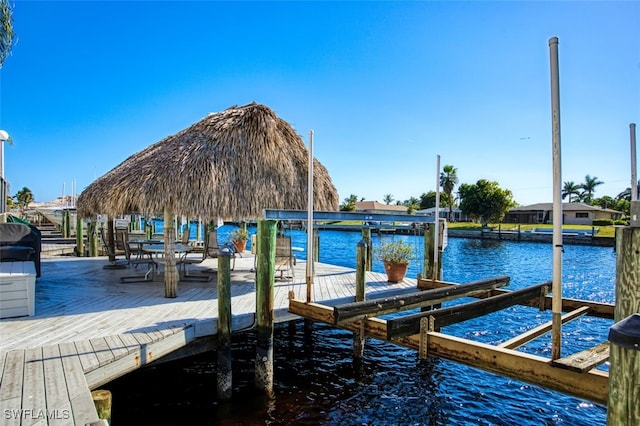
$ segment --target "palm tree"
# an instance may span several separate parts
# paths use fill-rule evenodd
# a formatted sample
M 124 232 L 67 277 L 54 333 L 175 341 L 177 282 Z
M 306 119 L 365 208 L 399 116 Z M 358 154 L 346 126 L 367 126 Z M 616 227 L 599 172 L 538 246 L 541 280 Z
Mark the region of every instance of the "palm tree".
M 357 201 L 357 197 L 355 194 L 351 194 L 348 198 L 345 198 L 343 203 L 340 207 L 341 212 L 342 211 L 355 211 L 356 208 L 355 205 Z
M 388 205 L 393 201 L 393 197 L 392 194 L 385 194 L 383 198 L 383 201 Z
M 34 197 L 32 192 L 28 187 L 24 187 L 16 193 L 15 198 L 17 199 L 18 205 L 23 215 L 29 204 L 34 201 Z
M 419 209 L 420 200 L 417 198 L 412 196 L 407 200 L 404 201 L 403 205 L 407 206 L 408 208 L 408 213 L 411 214 L 415 211 Z
M 616 197 L 617 200 L 623 199 L 624 200 L 631 201 L 631 187 L 627 187 L 623 192 L 619 193 Z M 637 199 L 640 199 L 640 181 L 638 181 L 637 189 Z
M 572 195 L 575 195 L 577 199 L 580 195 L 580 190 L 582 186 L 578 184 L 576 184 L 572 181 L 566 181 L 565 183 L 564 181 L 564 186 L 562 192 L 562 199 L 564 200 L 567 194 L 569 198 L 568 202 L 571 203 L 572 201 Z
M 584 198 L 584 202 L 591 203 L 592 196 L 595 191 L 596 186 L 603 184 L 604 182 L 596 180 L 599 178 L 586 175 L 585 178 L 585 182 L 581 186 L 584 192 L 585 197 Z
M 454 188 L 458 183 L 457 170 L 454 166 L 450 165 L 445 165 L 440 175 L 440 184 L 443 190 L 447 197 L 449 208 L 449 216 L 448 218 L 451 222 L 453 206 L 452 193 Z
M 0 29 L 3 29 L 0 32 L 0 67 L 1 69 L 5 60 L 12 50 L 15 34 L 13 30 L 13 15 L 12 17 L 13 7 L 8 0 L 0 0 Z

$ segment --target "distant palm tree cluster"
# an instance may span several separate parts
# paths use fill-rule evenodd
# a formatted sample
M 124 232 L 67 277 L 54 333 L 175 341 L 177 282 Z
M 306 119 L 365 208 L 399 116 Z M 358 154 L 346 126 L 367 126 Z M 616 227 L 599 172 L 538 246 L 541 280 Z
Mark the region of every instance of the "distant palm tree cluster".
M 598 198 L 594 198 L 595 188 L 604 183 L 594 176 L 586 175 L 583 183 L 577 184 L 573 181 L 568 181 L 564 182 L 562 192 L 562 199 L 564 200 L 568 197 L 568 203 L 580 202 L 625 212 L 629 213 L 629 204 L 631 200 L 631 187 L 627 188 L 615 197 L 605 196 Z

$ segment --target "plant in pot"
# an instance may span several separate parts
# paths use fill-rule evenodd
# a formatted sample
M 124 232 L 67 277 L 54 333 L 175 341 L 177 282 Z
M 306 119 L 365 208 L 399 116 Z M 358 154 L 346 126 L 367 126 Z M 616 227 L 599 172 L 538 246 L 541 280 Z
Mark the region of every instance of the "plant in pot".
M 249 234 L 245 227 L 243 227 L 236 230 L 232 233 L 232 243 L 239 254 L 245 251 Z
M 396 239 L 382 242 L 375 250 L 375 256 L 383 262 L 388 281 L 394 283 L 400 282 L 404 279 L 409 263 L 414 257 L 414 251 L 412 246 L 408 243 L 400 239 Z

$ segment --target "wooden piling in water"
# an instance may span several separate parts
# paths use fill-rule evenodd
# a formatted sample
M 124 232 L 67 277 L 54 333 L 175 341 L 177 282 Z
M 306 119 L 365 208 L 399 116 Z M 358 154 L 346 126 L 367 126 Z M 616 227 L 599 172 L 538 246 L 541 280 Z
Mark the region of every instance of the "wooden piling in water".
M 88 226 L 89 255 L 90 257 L 94 257 L 98 256 L 98 239 L 97 222 L 92 219 Z
M 275 255 L 276 241 L 277 221 L 273 220 L 258 220 L 257 239 L 258 246 L 257 250 L 256 291 L 256 319 L 257 323 L 256 338 L 255 384 L 258 389 L 264 390 L 267 395 L 273 395 L 273 352 L 274 308 Z
M 178 285 L 178 272 L 176 266 L 174 251 L 174 246 L 176 237 L 175 230 L 173 209 L 169 207 L 165 207 L 164 212 L 164 225 L 165 263 L 165 298 L 173 298 L 177 297 Z
M 112 395 L 110 391 L 106 390 L 93 390 L 91 394 L 99 419 L 103 419 L 107 421 L 108 424 L 111 424 Z
M 367 257 L 367 243 L 363 238 L 357 245 L 356 268 L 356 280 L 355 284 L 356 288 L 355 297 L 355 302 L 361 302 L 365 300 L 365 273 Z M 362 320 L 360 329 L 354 332 L 354 358 L 362 358 L 364 350 L 365 335 L 364 324 Z
M 76 215 L 76 255 L 80 257 L 84 257 L 84 244 L 83 225 L 83 221 L 79 215 Z
M 365 271 L 372 271 L 372 246 L 371 231 L 371 227 L 366 226 L 361 229 L 363 239 L 366 243 L 367 253 L 365 267 Z
M 442 255 L 441 244 L 443 239 L 441 234 L 439 233 L 438 262 L 436 267 L 434 260 L 435 240 L 436 242 L 435 232 L 439 232 L 442 227 L 438 220 L 437 222 L 428 224 L 424 234 L 424 250 L 423 273 L 421 277 L 436 280 L 441 280 L 441 275 Z M 437 267 L 437 271 L 433 270 Z
M 609 387 L 608 394 L 607 425 L 640 424 L 640 370 L 640 347 L 626 347 L 611 341 L 610 352 Z M 616 230 L 616 302 L 614 310 L 614 320 L 617 324 L 640 312 L 640 227 L 623 227 Z
M 217 362 L 216 366 L 217 380 L 217 395 L 218 399 L 225 400 L 230 399 L 232 395 L 232 368 L 231 345 L 231 288 L 230 261 L 231 253 L 228 248 L 223 248 L 219 254 L 218 259 L 217 287 L 218 309 L 217 344 Z
M 62 220 L 61 231 L 63 238 L 69 238 L 70 236 L 70 216 L 69 211 L 68 209 L 64 209 L 62 215 Z

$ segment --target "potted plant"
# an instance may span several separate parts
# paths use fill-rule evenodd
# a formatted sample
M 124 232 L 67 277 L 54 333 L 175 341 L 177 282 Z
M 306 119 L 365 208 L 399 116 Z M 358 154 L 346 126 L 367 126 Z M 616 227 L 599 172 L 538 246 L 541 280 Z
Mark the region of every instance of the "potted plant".
M 376 257 L 382 261 L 388 278 L 388 281 L 394 283 L 400 282 L 404 279 L 410 261 L 414 256 L 414 251 L 412 246 L 408 243 L 400 239 L 396 239 L 382 242 L 376 249 L 374 253 Z
M 248 231 L 243 227 L 236 229 L 232 234 L 232 243 L 238 253 L 243 253 L 246 249 L 247 242 L 249 235 Z

